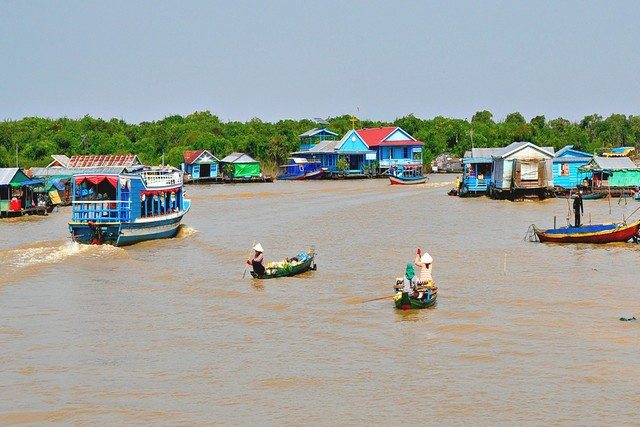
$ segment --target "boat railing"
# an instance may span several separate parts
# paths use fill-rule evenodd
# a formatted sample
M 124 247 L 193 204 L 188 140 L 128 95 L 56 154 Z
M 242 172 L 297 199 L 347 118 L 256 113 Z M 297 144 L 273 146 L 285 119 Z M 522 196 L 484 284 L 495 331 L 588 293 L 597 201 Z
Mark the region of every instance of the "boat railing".
M 97 201 L 72 201 L 72 222 L 127 222 L 131 220 L 131 216 L 130 201 L 103 200 Z
M 182 185 L 183 180 L 182 177 L 182 173 L 178 171 L 156 170 L 142 172 L 141 176 L 147 187 L 159 187 L 175 185 Z

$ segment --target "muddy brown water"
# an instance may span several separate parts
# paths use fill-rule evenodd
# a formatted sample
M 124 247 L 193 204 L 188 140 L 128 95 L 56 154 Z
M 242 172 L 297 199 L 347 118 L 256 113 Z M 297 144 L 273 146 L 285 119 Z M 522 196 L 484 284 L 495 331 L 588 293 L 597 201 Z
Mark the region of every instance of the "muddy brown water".
M 46 217 L 0 221 L 0 424 L 78 423 L 83 424 L 300 424 L 304 425 L 423 424 L 634 424 L 640 422 L 640 322 L 619 322 L 620 317 L 640 316 L 639 247 L 633 244 L 594 245 L 546 245 L 522 241 L 530 223 L 550 227 L 556 214 L 558 225 L 566 222 L 567 200 L 517 203 L 447 197 L 454 175 L 434 175 L 425 186 L 392 187 L 384 180 L 297 182 L 187 187 L 192 206 L 176 239 L 140 243 L 131 247 L 81 246 L 68 241 L 68 207 Z M 404 312 L 393 309 L 392 300 L 361 301 L 391 294 L 391 287 L 419 246 L 434 257 L 434 276 L 439 286 L 438 303 L 434 309 Z M 278 260 L 314 245 L 319 269 L 301 276 L 260 282 L 243 276 L 245 259 L 254 240 L 265 246 L 267 260 Z M 616 221 L 640 207 L 638 201 L 610 200 L 585 201 L 585 221 Z

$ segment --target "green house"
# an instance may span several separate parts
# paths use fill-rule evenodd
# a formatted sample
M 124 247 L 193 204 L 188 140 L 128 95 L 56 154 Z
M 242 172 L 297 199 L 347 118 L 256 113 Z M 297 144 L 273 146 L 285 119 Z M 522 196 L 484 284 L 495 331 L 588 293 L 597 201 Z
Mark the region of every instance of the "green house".
M 261 176 L 260 163 L 248 155 L 243 153 L 232 153 L 220 160 L 220 164 L 222 164 L 222 169 L 225 175 L 232 178 L 246 178 L 259 177 Z

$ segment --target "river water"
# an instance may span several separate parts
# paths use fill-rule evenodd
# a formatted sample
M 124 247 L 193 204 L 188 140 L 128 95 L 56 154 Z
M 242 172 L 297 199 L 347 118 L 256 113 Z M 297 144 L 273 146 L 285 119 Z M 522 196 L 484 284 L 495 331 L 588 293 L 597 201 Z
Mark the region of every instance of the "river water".
M 68 240 L 69 207 L 45 217 L 0 221 L 0 423 L 159 424 L 295 425 L 434 424 L 636 424 L 640 422 L 640 321 L 620 322 L 619 317 L 640 316 L 639 245 L 546 245 L 522 240 L 530 224 L 552 227 L 555 214 L 559 225 L 566 223 L 567 200 L 515 202 L 447 197 L 454 175 L 436 175 L 425 185 L 410 187 L 389 186 L 386 180 L 291 182 L 187 187 L 192 206 L 176 239 L 140 243 L 131 247 L 80 246 Z M 434 257 L 434 277 L 440 289 L 436 308 L 404 312 L 394 309 L 392 300 L 361 301 L 391 295 L 391 287 L 419 246 Z M 254 240 L 263 244 L 267 260 L 281 260 L 313 245 L 317 253 L 318 270 L 298 277 L 259 281 L 243 276 L 244 263 Z M 595 222 L 618 220 L 640 207 L 638 202 L 615 199 L 585 202 L 585 220 Z

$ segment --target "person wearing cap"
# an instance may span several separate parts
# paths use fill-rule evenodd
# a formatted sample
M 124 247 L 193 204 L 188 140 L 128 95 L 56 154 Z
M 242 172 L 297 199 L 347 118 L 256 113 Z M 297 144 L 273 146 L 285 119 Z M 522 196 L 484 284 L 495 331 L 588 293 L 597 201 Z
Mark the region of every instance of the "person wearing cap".
M 420 270 L 419 281 L 423 284 L 428 286 L 432 286 L 433 282 L 432 273 L 432 266 L 433 260 L 431 256 L 427 253 L 422 254 L 420 249 L 418 247 L 414 263 Z
M 575 218 L 575 227 L 579 227 L 581 224 L 581 213 L 583 213 L 583 205 L 582 190 L 580 190 L 577 195 L 573 202 L 573 207 Z
M 249 259 L 245 262 L 249 265 L 252 265 L 253 270 L 256 274 L 261 275 L 265 274 L 265 270 L 263 252 L 264 252 L 263 248 L 259 242 L 253 247 L 254 255 L 252 259 Z

